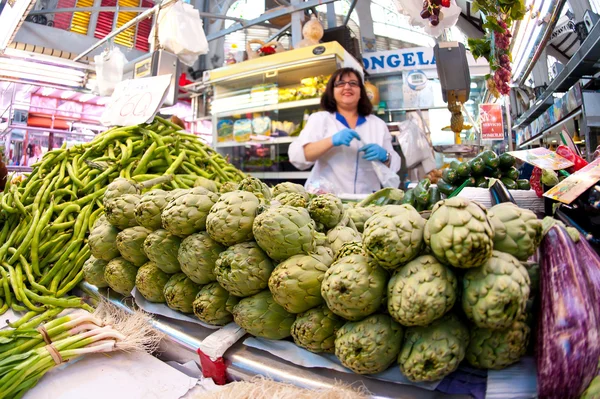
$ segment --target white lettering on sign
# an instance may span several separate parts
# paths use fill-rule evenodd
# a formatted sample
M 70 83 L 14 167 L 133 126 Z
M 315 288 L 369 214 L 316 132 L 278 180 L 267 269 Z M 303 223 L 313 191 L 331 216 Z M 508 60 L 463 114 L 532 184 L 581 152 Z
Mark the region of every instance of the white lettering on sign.
M 126 126 L 139 124 L 149 122 L 153 120 L 156 113 L 163 103 L 167 94 L 171 79 L 171 74 L 152 77 L 126 80 L 119 83 L 112 94 L 111 99 L 104 112 L 101 118 L 101 123 L 106 126 Z

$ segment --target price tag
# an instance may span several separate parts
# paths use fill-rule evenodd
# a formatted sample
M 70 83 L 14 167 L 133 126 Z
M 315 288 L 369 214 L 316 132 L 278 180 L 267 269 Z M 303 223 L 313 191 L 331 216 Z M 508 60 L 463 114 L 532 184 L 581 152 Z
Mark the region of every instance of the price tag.
M 509 154 L 523 161 L 538 167 L 541 169 L 545 169 L 560 170 L 568 168 L 574 165 L 573 162 L 563 157 L 548 149 L 539 147 L 541 148 L 534 148 L 536 149 L 509 152 Z
M 119 83 L 112 94 L 111 99 L 104 112 L 101 118 L 101 123 L 106 126 L 127 126 L 150 122 L 153 118 L 164 101 L 171 81 L 171 74 L 167 74 L 153 77 L 126 80 Z
M 571 203 L 587 190 L 600 180 L 600 158 L 571 175 L 561 182 L 543 194 L 544 196 L 561 202 L 567 204 Z

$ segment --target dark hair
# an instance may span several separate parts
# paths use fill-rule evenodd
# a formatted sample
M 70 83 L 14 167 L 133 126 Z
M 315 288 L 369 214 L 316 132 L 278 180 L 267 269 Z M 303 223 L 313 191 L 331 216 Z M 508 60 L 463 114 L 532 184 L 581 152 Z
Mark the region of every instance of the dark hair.
M 332 74 L 329 80 L 324 94 L 322 95 L 320 104 L 322 109 L 332 113 L 337 111 L 337 104 L 334 95 L 334 84 L 339 78 L 352 73 L 357 77 L 360 89 L 360 98 L 357 106 L 359 115 L 366 116 L 372 114 L 373 106 L 367 95 L 365 87 L 360 74 L 355 68 L 340 68 Z

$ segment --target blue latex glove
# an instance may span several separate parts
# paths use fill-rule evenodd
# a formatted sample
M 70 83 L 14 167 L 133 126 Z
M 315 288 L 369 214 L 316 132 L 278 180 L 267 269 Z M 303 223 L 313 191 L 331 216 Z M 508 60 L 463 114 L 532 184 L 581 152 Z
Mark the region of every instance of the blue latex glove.
M 369 161 L 375 161 L 386 162 L 388 157 L 388 153 L 384 148 L 377 144 L 372 143 L 366 145 L 359 149 L 359 152 L 364 152 L 363 158 Z
M 332 142 L 334 146 L 338 146 L 342 145 L 349 146 L 352 140 L 356 139 L 360 140 L 360 136 L 353 130 L 348 128 L 345 128 L 332 136 Z

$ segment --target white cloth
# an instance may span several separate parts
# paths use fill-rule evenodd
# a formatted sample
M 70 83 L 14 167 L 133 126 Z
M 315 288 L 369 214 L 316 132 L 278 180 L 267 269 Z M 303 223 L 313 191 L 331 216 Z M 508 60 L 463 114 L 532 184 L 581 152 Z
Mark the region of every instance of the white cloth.
M 335 113 L 321 111 L 311 115 L 299 136 L 290 146 L 288 153 L 291 163 L 299 169 L 304 170 L 314 165 L 306 184 L 307 189 L 318 184 L 333 187 L 337 194 L 368 194 L 380 189 L 381 185 L 370 161 L 363 159 L 363 153 L 358 154 L 358 149 L 367 144 L 374 143 L 383 147 L 390 155 L 390 169 L 396 173 L 400 168 L 400 157 L 393 149 L 391 136 L 385 122 L 373 115 L 366 116 L 366 122 L 359 125 L 354 129 L 361 138 L 360 142 L 356 139 L 351 142 L 350 146 L 341 145 L 330 150 L 315 162 L 307 161 L 304 154 L 304 146 L 331 136 L 347 127 L 337 119 Z

